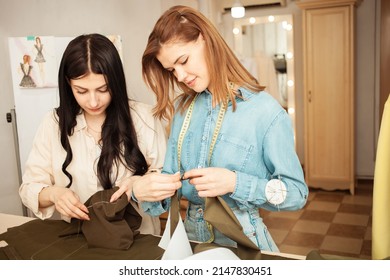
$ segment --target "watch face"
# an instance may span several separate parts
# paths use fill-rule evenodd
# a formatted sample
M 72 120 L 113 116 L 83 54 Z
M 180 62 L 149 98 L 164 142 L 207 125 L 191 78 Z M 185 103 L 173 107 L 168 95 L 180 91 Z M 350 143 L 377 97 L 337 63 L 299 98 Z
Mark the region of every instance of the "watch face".
M 274 205 L 278 205 L 284 202 L 286 198 L 287 194 L 287 190 L 285 185 L 281 180 L 275 179 L 271 179 L 273 180 L 268 181 L 265 188 L 265 194 L 268 202 Z

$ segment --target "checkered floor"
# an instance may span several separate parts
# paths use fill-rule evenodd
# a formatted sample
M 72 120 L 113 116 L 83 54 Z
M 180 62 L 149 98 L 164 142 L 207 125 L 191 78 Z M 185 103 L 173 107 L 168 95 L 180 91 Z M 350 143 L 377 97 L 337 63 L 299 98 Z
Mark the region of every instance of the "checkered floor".
M 293 212 L 271 212 L 261 211 L 265 223 L 278 246 L 281 252 L 303 255 L 307 255 L 311 250 L 318 250 L 320 253 L 364 259 L 371 259 L 371 236 L 372 214 L 372 190 L 373 184 L 372 180 L 358 181 L 354 196 L 346 191 L 326 191 L 315 189 L 310 189 L 309 200 L 304 209 Z
M 311 250 L 316 250 L 321 253 L 363 259 L 371 259 L 372 191 L 373 184 L 372 180 L 358 180 L 354 196 L 347 191 L 326 191 L 315 189 L 310 189 L 308 202 L 302 210 L 290 212 L 269 212 L 264 210 L 260 210 L 261 215 L 270 232 L 278 246 L 281 252 L 306 256 Z M 181 201 L 181 213 L 184 218 L 186 205 L 186 201 Z M 161 216 L 162 230 L 165 228 L 166 216 L 166 212 Z

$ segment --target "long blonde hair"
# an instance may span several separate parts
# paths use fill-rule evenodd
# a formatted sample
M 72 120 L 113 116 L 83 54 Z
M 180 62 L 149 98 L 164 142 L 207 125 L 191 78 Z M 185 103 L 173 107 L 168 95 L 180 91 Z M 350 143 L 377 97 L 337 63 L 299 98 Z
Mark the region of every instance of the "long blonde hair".
M 173 6 L 164 13 L 157 21 L 149 37 L 142 59 L 142 73 L 145 83 L 150 87 L 157 97 L 157 103 L 154 109 L 154 115 L 161 119 L 165 119 L 170 121 L 174 113 L 175 90 L 181 91 L 179 97 L 178 110 L 184 111 L 189 105 L 197 93 L 183 83 L 177 81 L 173 73 L 165 69 L 161 64 L 156 57 L 162 46 L 167 43 L 178 42 L 186 43 L 196 41 L 201 33 L 205 42 L 205 58 L 210 75 L 210 80 L 213 81 L 213 90 L 212 95 L 214 104 L 227 103 L 229 99 L 233 102 L 233 111 L 236 107 L 235 97 L 237 92 L 229 87 L 230 83 L 248 88 L 256 93 L 264 89 L 239 61 L 212 23 L 202 14 L 193 8 L 183 6 Z

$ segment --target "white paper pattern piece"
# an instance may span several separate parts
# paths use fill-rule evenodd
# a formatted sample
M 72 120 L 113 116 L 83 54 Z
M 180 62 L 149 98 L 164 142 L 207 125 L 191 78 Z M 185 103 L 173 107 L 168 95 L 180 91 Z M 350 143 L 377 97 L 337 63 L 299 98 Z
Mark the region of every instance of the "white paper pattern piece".
M 167 249 L 170 239 L 171 239 L 170 234 L 170 213 L 168 213 L 168 216 L 164 232 L 162 236 L 158 245 L 161 248 L 165 250 Z
M 183 223 L 181 217 L 180 218 L 177 226 L 174 232 L 172 237 L 170 239 L 170 214 L 169 214 L 165 230 L 163 236 L 160 241 L 159 246 L 165 250 L 161 260 L 181 260 L 193 255 L 192 249 L 189 242 Z
M 240 260 L 237 255 L 230 250 L 226 248 L 216 248 L 193 254 L 193 253 L 183 222 L 180 216 L 179 219 L 178 224 L 171 238 L 170 233 L 170 213 L 169 213 L 165 229 L 162 237 L 159 243 L 159 247 L 165 250 L 161 260 Z

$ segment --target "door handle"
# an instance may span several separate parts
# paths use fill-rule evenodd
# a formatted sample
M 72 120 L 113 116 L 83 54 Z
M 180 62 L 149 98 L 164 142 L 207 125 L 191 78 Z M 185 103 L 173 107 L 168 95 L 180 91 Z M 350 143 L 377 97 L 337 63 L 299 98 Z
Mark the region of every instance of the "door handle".
M 12 115 L 9 111 L 7 114 L 6 112 L 6 119 L 8 123 L 11 123 L 12 121 Z

